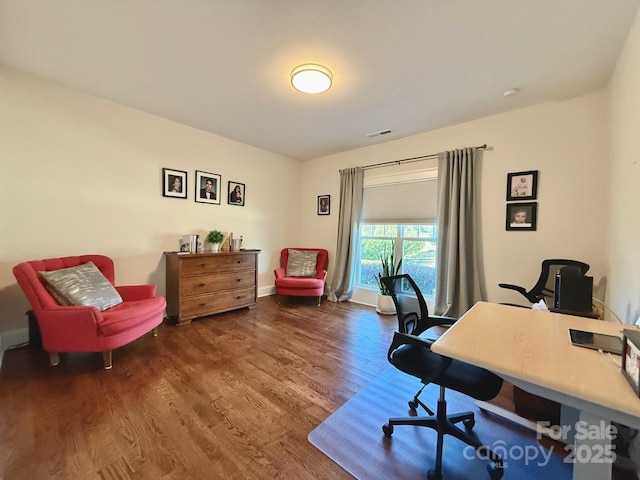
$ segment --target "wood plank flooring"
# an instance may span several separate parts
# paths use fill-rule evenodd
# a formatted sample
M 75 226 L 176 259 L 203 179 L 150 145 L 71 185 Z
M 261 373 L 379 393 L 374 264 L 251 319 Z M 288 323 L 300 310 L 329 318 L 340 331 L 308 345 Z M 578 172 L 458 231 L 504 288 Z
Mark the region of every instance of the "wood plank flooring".
M 151 334 L 113 352 L 113 370 L 103 370 L 101 354 L 63 354 L 58 367 L 50 367 L 46 353 L 32 346 L 6 351 L 0 374 L 0 480 L 63 479 L 348 479 L 350 475 L 308 442 L 306 435 L 389 366 L 385 357 L 397 317 L 378 315 L 373 308 L 347 302 L 336 304 L 324 300 L 319 308 L 314 299 L 270 297 L 259 298 L 257 307 L 200 319 L 182 328 L 166 322 L 155 339 Z M 504 408 L 513 409 L 511 386 L 507 384 L 495 402 Z
M 102 370 L 100 354 L 62 354 L 59 367 L 50 367 L 46 353 L 30 347 L 6 351 L 0 375 L 0 479 L 201 479 L 224 478 L 342 479 L 352 477 L 308 442 L 308 433 L 387 367 L 386 352 L 396 321 L 395 316 L 380 316 L 371 308 L 355 304 L 326 302 L 317 308 L 314 299 L 284 299 L 274 296 L 259 298 L 257 309 L 232 312 L 194 321 L 190 326 L 178 327 L 168 323 L 161 325 L 158 338 L 148 335 L 113 353 L 113 370 Z

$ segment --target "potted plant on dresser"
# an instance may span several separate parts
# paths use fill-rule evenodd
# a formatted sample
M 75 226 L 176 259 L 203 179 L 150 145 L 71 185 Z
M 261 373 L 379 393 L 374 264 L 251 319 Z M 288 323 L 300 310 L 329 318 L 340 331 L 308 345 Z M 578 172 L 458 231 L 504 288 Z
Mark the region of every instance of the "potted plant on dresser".
M 395 252 L 395 243 L 391 242 L 391 253 L 387 253 L 386 245 L 381 257 L 382 271 L 378 273 L 379 292 L 377 300 L 377 306 L 376 310 L 378 313 L 391 315 L 396 313 L 395 306 L 390 292 L 381 280 L 384 277 L 400 274 L 401 269 L 402 259 L 401 257 L 396 263 Z
M 224 236 L 220 231 L 216 230 L 211 230 L 207 235 L 206 240 L 210 245 L 210 252 L 218 252 L 221 244 L 224 238 Z

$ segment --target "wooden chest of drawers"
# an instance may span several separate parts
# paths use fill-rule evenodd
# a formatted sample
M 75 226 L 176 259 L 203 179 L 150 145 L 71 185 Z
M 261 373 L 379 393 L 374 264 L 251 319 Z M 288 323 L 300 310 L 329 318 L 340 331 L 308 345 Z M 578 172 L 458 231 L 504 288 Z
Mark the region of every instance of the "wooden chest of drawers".
M 178 325 L 185 325 L 195 318 L 245 307 L 255 308 L 257 296 L 257 256 L 260 251 L 240 251 L 212 253 L 188 254 L 166 253 L 166 285 L 167 313 L 170 318 L 177 320 Z

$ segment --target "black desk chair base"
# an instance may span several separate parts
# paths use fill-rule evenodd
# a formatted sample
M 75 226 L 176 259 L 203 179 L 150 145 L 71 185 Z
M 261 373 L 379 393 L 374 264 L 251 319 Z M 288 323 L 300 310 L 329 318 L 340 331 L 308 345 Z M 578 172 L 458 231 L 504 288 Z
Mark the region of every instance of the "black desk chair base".
M 428 480 L 442 480 L 442 460 L 444 436 L 451 435 L 480 451 L 485 458 L 489 458 L 493 464 L 486 467 L 492 480 L 500 480 L 503 475 L 503 462 L 501 458 L 469 433 L 475 425 L 474 412 L 465 412 L 448 415 L 446 410 L 445 387 L 440 386 L 440 397 L 438 401 L 436 414 L 428 417 L 406 417 L 390 418 L 387 424 L 382 426 L 383 434 L 390 439 L 396 425 L 405 425 L 422 426 L 436 430 L 437 434 L 436 457 L 436 467 L 429 470 L 427 476 Z M 456 424 L 462 422 L 466 430 L 459 428 Z
M 426 386 L 425 383 L 415 395 L 413 399 L 408 402 L 408 405 L 411 410 L 417 410 L 418 406 L 420 406 L 431 416 L 435 415 L 435 412 L 428 406 L 419 399 L 419 397 Z

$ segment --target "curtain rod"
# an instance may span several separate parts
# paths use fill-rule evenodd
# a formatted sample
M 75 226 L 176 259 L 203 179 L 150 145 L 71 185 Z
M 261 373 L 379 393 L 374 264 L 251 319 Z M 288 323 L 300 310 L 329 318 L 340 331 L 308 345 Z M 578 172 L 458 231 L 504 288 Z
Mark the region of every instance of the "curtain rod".
M 421 156 L 409 158 L 385 162 L 362 166 L 363 170 L 371 169 L 391 165 L 399 165 L 403 163 L 409 163 L 426 159 L 431 158 L 436 158 L 439 154 L 430 154 Z M 474 147 L 476 150 L 481 149 L 483 150 L 487 148 L 486 144 L 480 146 Z

